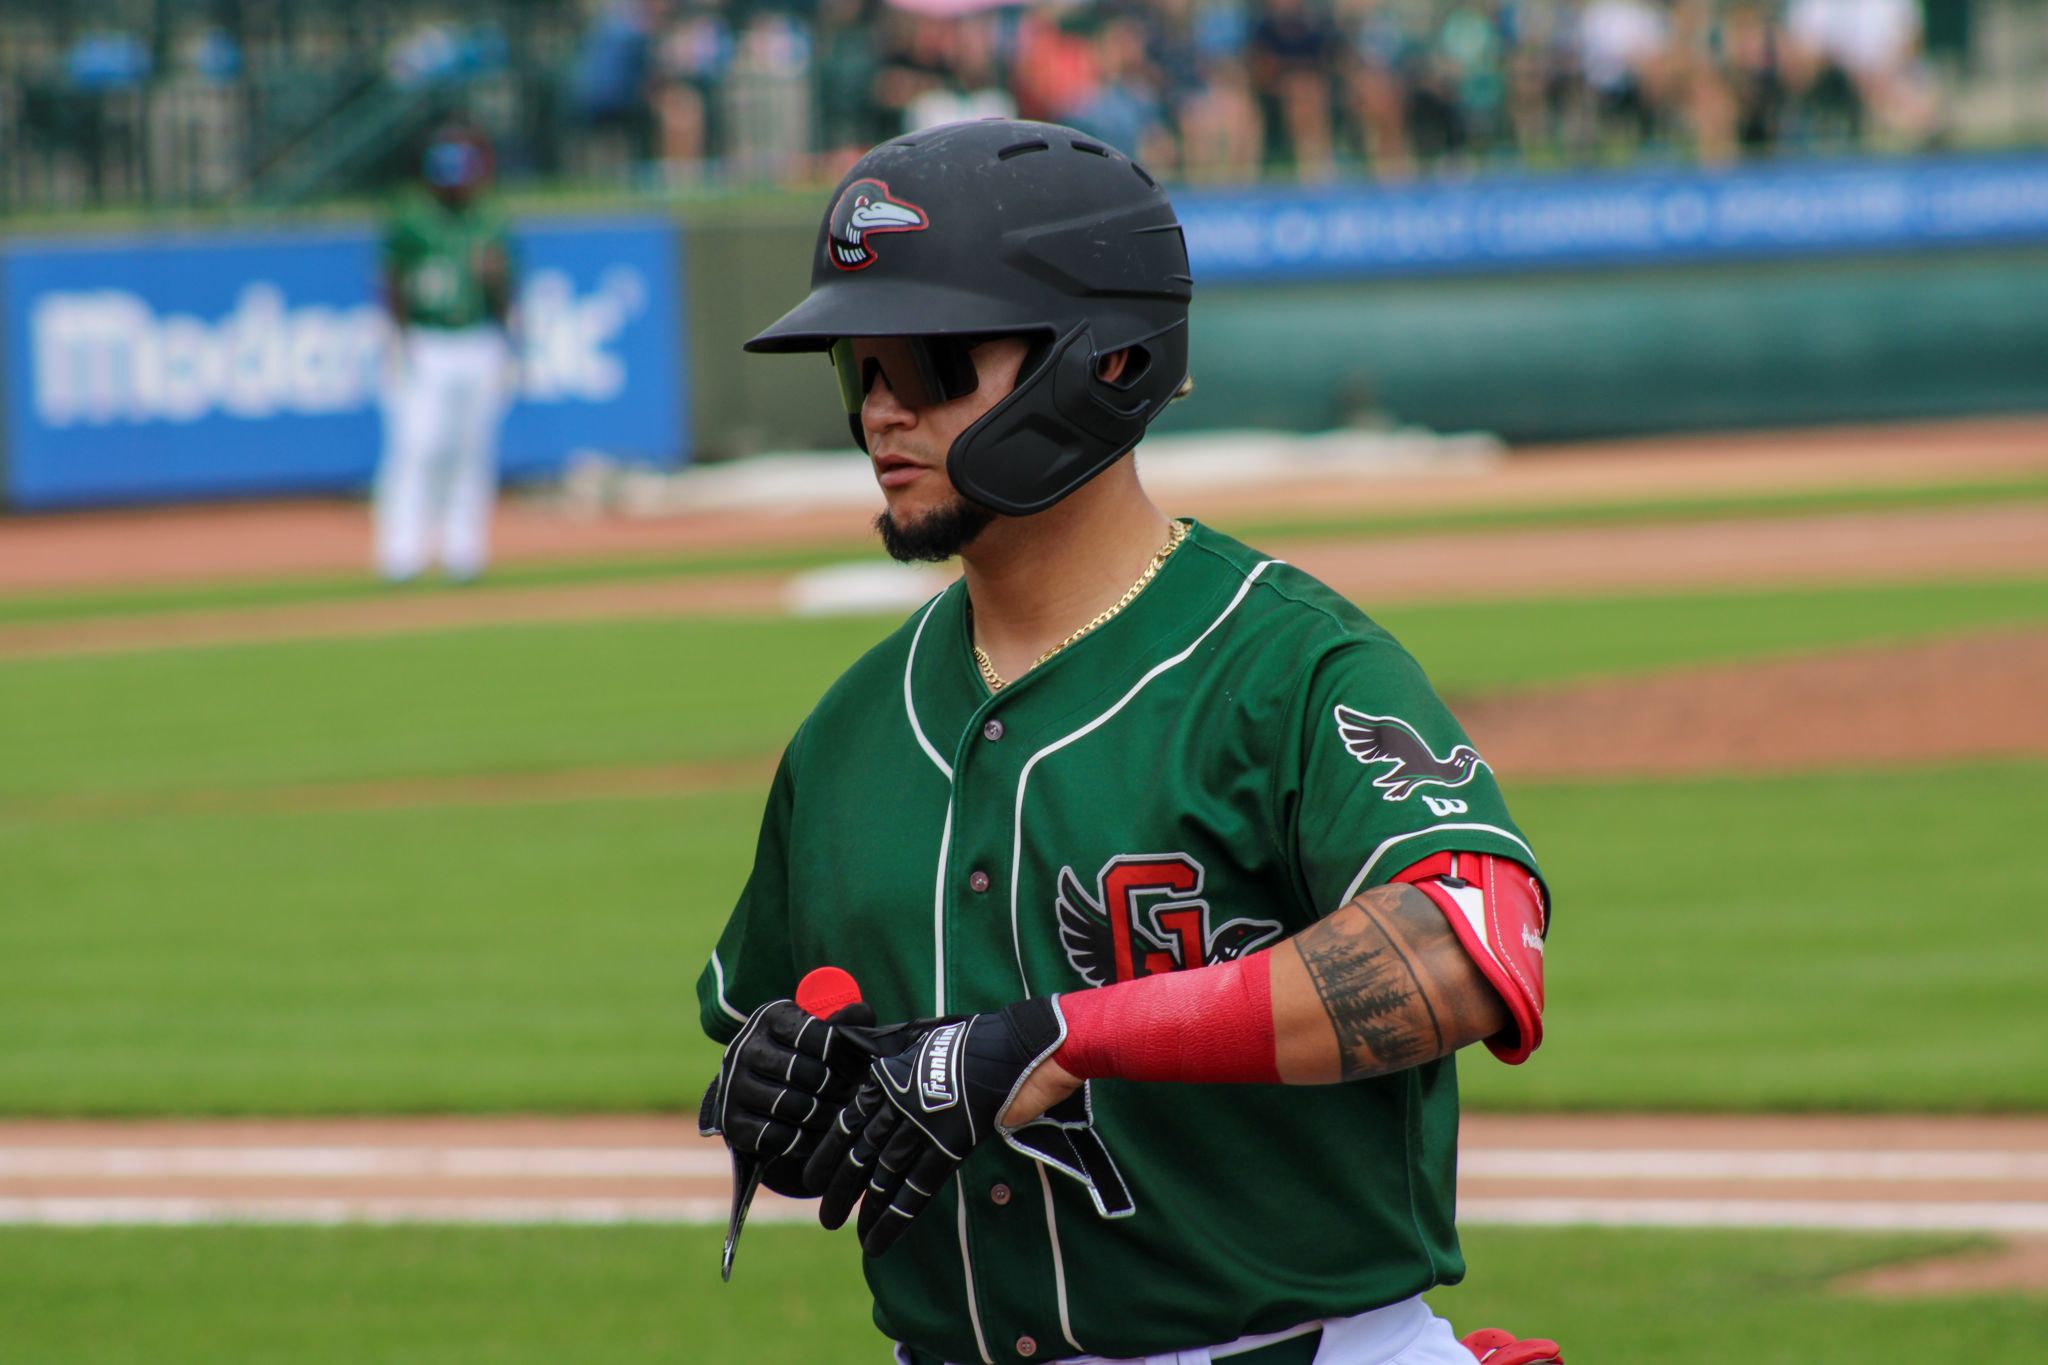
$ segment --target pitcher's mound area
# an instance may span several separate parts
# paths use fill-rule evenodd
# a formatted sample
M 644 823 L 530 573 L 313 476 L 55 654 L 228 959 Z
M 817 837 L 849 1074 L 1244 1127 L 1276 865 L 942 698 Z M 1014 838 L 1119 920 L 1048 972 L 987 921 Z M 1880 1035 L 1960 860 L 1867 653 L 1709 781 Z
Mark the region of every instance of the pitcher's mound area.
M 2034 627 L 1812 654 L 1793 658 L 1692 668 L 1640 678 L 1619 679 L 1461 700 L 1454 707 L 1486 757 L 1501 773 L 1546 779 L 1784 772 L 2048 755 L 2048 629 Z

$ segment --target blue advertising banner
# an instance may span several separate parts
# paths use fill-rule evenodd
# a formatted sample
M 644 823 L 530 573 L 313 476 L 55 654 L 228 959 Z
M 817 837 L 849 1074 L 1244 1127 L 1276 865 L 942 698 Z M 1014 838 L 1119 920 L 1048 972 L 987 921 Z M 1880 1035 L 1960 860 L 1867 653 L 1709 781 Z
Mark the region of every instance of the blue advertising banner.
M 1780 166 L 1739 170 L 1496 178 L 1457 184 L 1181 192 L 1175 196 L 1199 290 L 1202 285 L 1660 263 L 2048 240 L 2048 156 L 2027 154 Z
M 262 493 L 342 490 L 367 486 L 378 459 L 389 324 L 376 298 L 378 267 L 375 234 L 364 229 L 8 245 L 0 250 L 8 502 L 26 508 Z M 520 391 L 503 430 L 501 468 L 511 478 L 555 472 L 577 450 L 592 449 L 665 465 L 680 460 L 690 419 L 678 273 L 678 230 L 650 219 L 529 227 L 514 234 L 520 263 Z

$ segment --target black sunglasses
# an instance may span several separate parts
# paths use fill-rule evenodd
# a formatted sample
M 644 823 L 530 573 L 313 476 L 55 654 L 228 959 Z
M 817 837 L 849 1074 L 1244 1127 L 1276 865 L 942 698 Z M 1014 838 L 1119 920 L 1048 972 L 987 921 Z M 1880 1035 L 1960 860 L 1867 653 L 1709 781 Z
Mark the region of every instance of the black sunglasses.
M 885 367 L 877 356 L 856 360 L 853 339 L 839 339 L 828 349 L 843 405 L 848 414 L 857 414 L 879 374 L 897 400 L 910 407 L 922 408 L 964 397 L 978 389 L 978 375 L 971 351 L 993 338 L 983 335 L 961 336 L 907 336 L 908 366 Z

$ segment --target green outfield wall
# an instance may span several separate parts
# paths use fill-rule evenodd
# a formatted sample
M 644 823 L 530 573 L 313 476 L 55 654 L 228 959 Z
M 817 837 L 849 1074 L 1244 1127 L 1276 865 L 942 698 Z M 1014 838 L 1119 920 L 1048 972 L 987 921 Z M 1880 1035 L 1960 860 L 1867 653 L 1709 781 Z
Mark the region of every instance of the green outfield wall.
M 691 337 L 696 449 L 700 456 L 718 457 L 792 448 L 833 448 L 848 441 L 847 425 L 823 357 L 755 356 L 741 352 L 743 342 L 801 299 L 808 289 L 810 259 L 817 231 L 816 212 L 808 210 L 738 222 L 694 225 L 686 231 L 687 327 Z
M 1423 279 L 1197 288 L 1192 346 L 1197 395 L 1162 418 L 1161 431 L 1256 427 L 1317 431 L 1360 421 L 1414 422 L 1442 430 L 1487 429 L 1524 442 L 1694 429 L 1884 420 L 2048 409 L 2048 250 L 2029 248 Z M 804 294 L 814 223 L 784 221 L 695 227 L 687 247 L 697 450 L 711 456 L 843 443 L 845 425 L 819 360 L 742 355 L 739 344 Z
M 1522 441 L 1661 431 L 1924 417 L 2048 408 L 2048 251 L 1928 254 L 1554 275 L 1485 276 L 1349 286 L 1220 289 L 1198 295 L 1192 353 L 1200 403 L 1168 415 L 1168 429 L 1226 425 L 1317 429 L 1377 416 L 1444 429 L 1486 429 Z

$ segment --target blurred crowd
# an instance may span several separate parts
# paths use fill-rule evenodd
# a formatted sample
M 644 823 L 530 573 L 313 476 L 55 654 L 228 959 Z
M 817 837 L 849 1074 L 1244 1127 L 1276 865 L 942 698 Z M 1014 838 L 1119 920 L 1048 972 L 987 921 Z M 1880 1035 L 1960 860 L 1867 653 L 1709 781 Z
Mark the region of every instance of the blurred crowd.
M 1777 150 L 1903 150 L 2048 138 L 2040 72 L 2048 61 L 2048 12 L 2039 0 L 573 0 L 95 0 L 88 6 L 0 4 L 0 213 L 91 205 L 278 204 L 377 191 L 409 168 L 408 150 L 439 118 L 461 111 L 490 132 L 504 183 L 676 189 L 832 181 L 861 149 L 910 129 L 987 114 L 1016 114 L 1077 124 L 1172 178 L 1216 182 L 1465 172 L 1498 164 L 1541 167 L 1633 162 L 1720 164 Z
M 1941 99 L 1923 56 L 1921 0 L 1119 0 L 1085 5 L 985 6 L 985 0 L 823 0 L 798 12 L 733 0 L 609 0 L 596 12 L 574 59 L 572 106 L 582 120 L 615 133 L 619 155 L 673 180 L 692 180 L 712 163 L 736 164 L 746 179 L 831 178 L 872 142 L 939 122 L 1008 113 L 1075 124 L 1163 173 L 1197 181 L 1239 181 L 1266 174 L 1321 181 L 1342 169 L 1393 179 L 1502 161 L 1563 166 L 1647 156 L 1720 164 L 1781 148 L 1926 147 L 1942 135 Z

